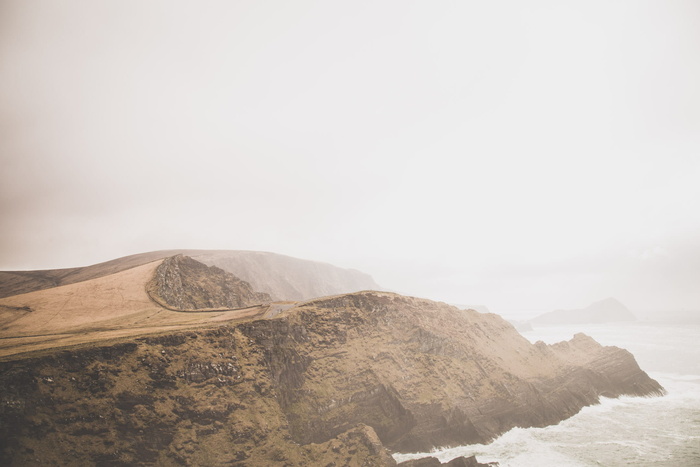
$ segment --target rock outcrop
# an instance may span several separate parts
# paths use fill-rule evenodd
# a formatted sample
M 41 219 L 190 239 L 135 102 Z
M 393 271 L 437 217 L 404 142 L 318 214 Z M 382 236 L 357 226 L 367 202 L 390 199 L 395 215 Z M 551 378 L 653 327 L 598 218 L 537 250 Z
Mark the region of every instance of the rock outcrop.
M 166 259 L 157 267 L 153 279 L 145 286 L 151 298 L 161 305 L 170 309 L 178 311 L 192 311 L 242 308 L 271 302 L 269 294 L 254 291 L 250 284 L 215 266 L 208 266 L 184 255 L 177 255 Z
M 568 310 L 557 310 L 537 316 L 529 322 L 536 325 L 579 324 L 587 324 L 636 321 L 636 319 L 626 306 L 614 298 L 610 298 L 593 303 L 587 307 L 582 309 Z
M 300 443 L 319 442 L 330 434 L 339 433 L 356 423 L 365 423 L 373 427 L 386 446 L 395 451 L 418 452 L 441 446 L 486 442 L 515 426 L 546 426 L 577 413 L 583 406 L 597 403 L 599 396 L 660 394 L 663 388 L 641 371 L 629 353 L 612 347 L 603 347 L 591 340 L 584 343 L 575 339 L 564 348 L 531 344 L 508 323 L 496 315 L 458 309 L 444 304 L 388 293 L 368 292 L 315 300 L 298 306 L 284 320 L 268 325 L 289 326 L 286 332 L 268 332 L 285 338 L 274 343 L 260 336 L 263 342 L 270 342 L 272 355 L 271 368 L 280 368 L 279 400 L 286 412 L 292 437 Z M 254 336 L 261 331 L 262 324 L 255 324 Z
M 662 394 L 663 388 L 641 371 L 628 351 L 602 346 L 580 334 L 569 342 L 553 345 L 531 344 L 501 318 L 430 301 L 381 292 L 365 292 L 309 301 L 281 313 L 277 318 L 135 339 L 110 346 L 61 351 L 41 357 L 0 363 L 0 465 L 52 464 L 57 465 L 130 465 L 134 463 L 168 465 L 364 465 L 396 465 L 386 450 L 408 452 L 426 451 L 434 447 L 485 442 L 515 426 L 540 426 L 556 423 L 605 396 Z

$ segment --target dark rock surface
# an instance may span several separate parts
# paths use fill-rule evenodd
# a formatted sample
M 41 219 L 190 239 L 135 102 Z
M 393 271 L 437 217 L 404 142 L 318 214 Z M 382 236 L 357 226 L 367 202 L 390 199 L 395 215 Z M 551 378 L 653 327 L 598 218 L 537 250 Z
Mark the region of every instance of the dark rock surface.
M 241 308 L 271 302 L 269 294 L 254 291 L 250 284 L 215 266 L 208 266 L 187 256 L 177 255 L 165 259 L 158 267 L 153 278 L 146 287 L 149 294 L 156 302 L 171 309 L 179 311 L 191 311 L 211 309 L 230 309 Z
M 554 346 L 529 343 L 501 318 L 425 300 L 376 291 L 313 300 L 281 313 L 278 318 L 140 338 L 114 345 L 56 352 L 45 356 L 0 363 L 0 465 L 323 465 L 396 465 L 386 450 L 416 453 L 440 446 L 485 442 L 513 427 L 541 426 L 561 421 L 602 396 L 662 394 L 663 389 L 639 369 L 633 357 L 621 348 L 603 347 L 584 335 Z
M 318 444 L 301 446 L 290 439 L 286 419 L 275 397 L 275 388 L 264 351 L 238 328 L 222 327 L 213 330 L 172 334 L 109 346 L 59 352 L 44 357 L 0 363 L 0 466 L 41 465 L 251 465 L 258 466 L 281 465 L 299 466 L 316 465 L 396 465 L 372 428 L 359 424 Z
M 359 422 L 372 426 L 389 449 L 405 452 L 427 451 L 434 447 L 486 442 L 515 426 L 546 426 L 577 413 L 583 406 L 597 403 L 600 395 L 615 397 L 622 394 L 647 395 L 662 393 L 662 388 L 642 371 L 628 352 L 612 347 L 602 347 L 591 339 L 578 339 L 559 347 L 531 344 L 498 315 L 485 315 L 429 301 L 380 292 L 368 292 L 315 300 L 299 306 L 283 321 L 249 324 L 256 329 L 248 331 L 268 349 L 272 368 L 278 368 L 286 383 L 278 386 L 279 399 L 288 416 L 292 436 L 300 443 L 318 442 Z M 268 328 L 284 325 L 284 331 Z

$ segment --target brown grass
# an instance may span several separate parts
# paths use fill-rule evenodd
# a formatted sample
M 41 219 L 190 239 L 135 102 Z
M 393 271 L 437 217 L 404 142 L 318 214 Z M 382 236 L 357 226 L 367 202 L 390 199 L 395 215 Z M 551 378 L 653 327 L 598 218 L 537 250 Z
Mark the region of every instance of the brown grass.
M 260 317 L 268 312 L 268 306 L 251 307 L 237 310 L 184 313 L 166 309 L 153 301 L 146 292 L 145 285 L 151 278 L 161 261 L 156 261 L 103 277 L 82 282 L 0 299 L 0 358 L 45 349 L 68 346 L 192 327 L 196 327 L 237 320 L 246 320 Z

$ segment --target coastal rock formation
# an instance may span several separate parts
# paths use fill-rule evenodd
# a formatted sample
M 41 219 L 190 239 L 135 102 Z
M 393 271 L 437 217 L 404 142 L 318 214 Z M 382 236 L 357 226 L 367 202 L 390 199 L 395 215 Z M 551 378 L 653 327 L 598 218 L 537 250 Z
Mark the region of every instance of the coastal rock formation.
M 146 286 L 149 295 L 158 303 L 167 308 L 178 311 L 188 311 L 242 308 L 272 301 L 268 293 L 254 292 L 250 284 L 215 266 L 208 266 L 184 255 L 177 255 L 165 259 L 157 268 L 153 278 Z
M 396 465 L 386 450 L 405 452 L 425 451 L 434 447 L 485 442 L 513 427 L 542 426 L 563 420 L 604 396 L 661 394 L 664 390 L 639 368 L 631 355 L 622 349 L 603 347 L 582 334 L 557 345 L 531 344 L 499 317 L 421 299 L 380 292 L 363 292 L 308 301 L 281 313 L 275 318 L 139 338 L 103 347 L 88 346 L 0 364 L 0 464 L 127 465 L 135 462 L 165 465 L 356 465 Z
M 359 424 L 323 443 L 301 446 L 290 441 L 284 415 L 274 397 L 274 389 L 263 353 L 235 328 L 225 327 L 219 329 L 146 338 L 109 346 L 61 352 L 42 357 L 0 364 L 0 466 L 47 465 L 69 466 L 78 465 L 122 466 L 131 465 L 286 465 L 297 466 L 320 465 L 359 465 L 388 466 L 396 465 L 371 427 Z
M 626 306 L 614 298 L 609 298 L 604 300 L 596 302 L 583 309 L 569 310 L 558 310 L 540 315 L 529 321 L 535 325 L 577 324 L 598 323 L 623 322 L 635 321 L 636 319 Z
M 583 406 L 596 403 L 601 393 L 609 396 L 661 394 L 663 388 L 641 371 L 630 354 L 619 349 L 603 347 L 591 340 L 579 343 L 580 338 L 565 346 L 532 345 L 499 316 L 458 309 L 445 304 L 387 293 L 367 292 L 315 300 L 298 306 L 281 321 L 264 323 L 269 326 L 289 326 L 285 332 L 269 330 L 266 335 L 279 336 L 279 341 L 273 342 L 271 367 L 285 382 L 279 386 L 279 400 L 287 413 L 292 437 L 300 443 L 317 442 L 356 423 L 365 423 L 373 427 L 386 446 L 395 451 L 410 452 L 425 451 L 434 447 L 485 442 L 515 426 L 546 426 L 577 413 Z M 258 335 L 262 322 L 247 332 Z

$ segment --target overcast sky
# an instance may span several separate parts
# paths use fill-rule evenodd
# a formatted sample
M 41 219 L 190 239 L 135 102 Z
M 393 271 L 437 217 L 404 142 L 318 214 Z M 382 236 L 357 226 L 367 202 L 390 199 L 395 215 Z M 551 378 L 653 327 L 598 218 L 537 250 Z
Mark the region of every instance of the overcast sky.
M 361 269 L 387 289 L 455 303 L 485 304 L 495 311 L 576 308 L 613 295 L 634 311 L 700 308 L 700 1 L 479 1 L 257 1 L 188 2 L 0 0 L 0 269 L 38 269 L 87 265 L 134 253 L 171 248 L 203 248 L 264 250 Z

